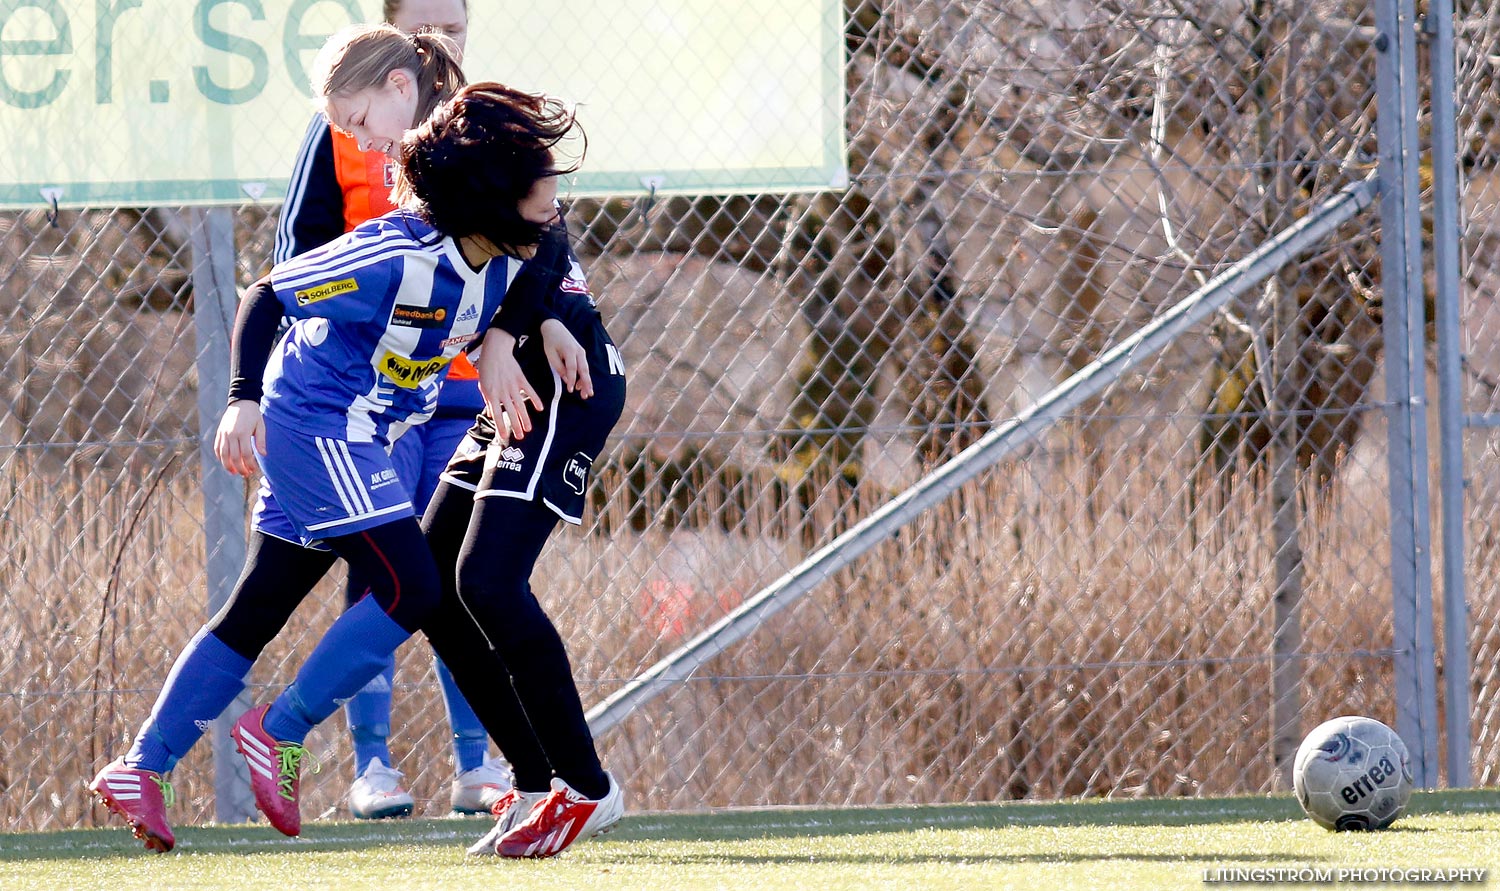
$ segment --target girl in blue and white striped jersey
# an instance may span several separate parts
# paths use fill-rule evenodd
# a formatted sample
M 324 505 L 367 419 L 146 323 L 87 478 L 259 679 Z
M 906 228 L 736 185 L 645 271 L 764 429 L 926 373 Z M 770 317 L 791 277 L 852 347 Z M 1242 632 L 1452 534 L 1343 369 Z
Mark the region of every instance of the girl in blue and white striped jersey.
M 390 198 L 395 160 L 385 149 L 399 146 L 402 135 L 467 83 L 458 63 L 466 41 L 468 17 L 466 0 L 384 0 L 385 22 L 395 30 L 375 29 L 368 35 L 351 36 L 347 45 L 326 44 L 319 55 L 340 53 L 340 66 L 314 64 L 311 72 L 323 79 L 311 84 L 314 95 L 328 97 L 311 121 L 296 158 L 276 230 L 274 262 L 282 262 L 326 244 L 368 220 L 396 209 Z M 393 655 L 379 676 L 343 706 L 354 752 L 353 781 L 346 796 L 350 814 L 357 819 L 377 819 L 412 814 L 416 802 L 403 785 L 390 746 L 396 661 Z M 474 366 L 461 354 L 447 367 L 433 419 L 403 435 L 393 446 L 392 458 L 419 514 L 430 500 L 447 462 L 485 405 Z M 453 813 L 486 814 L 511 785 L 509 766 L 499 757 L 489 758 L 489 735 L 441 660 L 433 659 L 450 734 L 453 769 L 449 800 Z M 536 259 L 512 286 L 506 305 L 517 299 L 516 289 L 542 286 L 538 270 L 549 267 L 548 253 L 559 248 L 545 239 Z M 330 118 L 356 104 L 364 138 L 335 126 Z M 345 583 L 345 607 L 356 604 L 367 588 L 356 576 Z M 420 735 L 438 727 L 414 720 L 403 727 L 407 734 Z M 360 76 L 343 79 L 345 66 L 365 58 L 379 65 L 356 65 Z
M 254 471 L 246 451 L 251 441 L 277 460 L 260 462 L 264 472 L 256 513 L 257 530 L 300 543 L 351 534 L 415 511 L 391 464 L 388 447 L 406 428 L 431 418 L 438 397 L 440 372 L 465 345 L 479 340 L 521 264 L 511 257 L 474 266 L 457 240 L 442 236 L 414 215 L 399 211 L 356 228 L 348 236 L 275 268 L 267 281 L 253 289 L 240 319 L 249 322 L 257 311 L 295 319 L 265 368 L 263 397 L 256 392 L 258 381 L 240 377 L 218 441 L 227 465 L 247 474 Z M 245 438 L 246 427 L 254 420 L 264 425 L 264 436 Z
M 246 566 L 230 600 L 182 652 L 131 752 L 103 769 L 90 786 L 154 850 L 169 850 L 174 841 L 165 817 L 166 773 L 240 692 L 253 661 L 337 557 L 368 581 L 372 592 L 333 622 L 292 682 L 272 703 L 254 708 L 237 721 L 231 733 L 249 765 L 256 802 L 277 829 L 291 836 L 300 832 L 299 781 L 307 733 L 378 673 L 389 654 L 423 624 L 443 594 L 439 571 L 390 458 L 389 446 L 405 429 L 432 416 L 439 372 L 459 351 L 478 344 L 495 321 L 510 284 L 557 218 L 555 147 L 576 125 L 561 103 L 489 83 L 467 88 L 403 143 L 397 191 L 404 209 L 365 223 L 325 247 L 279 265 L 245 294 L 232 341 L 230 403 L 215 438 L 215 453 L 231 472 L 262 475 Z M 522 386 L 494 395 L 495 406 L 526 427 Z M 509 379 L 525 383 L 513 356 L 505 356 Z M 284 338 L 275 337 L 282 315 L 296 319 Z

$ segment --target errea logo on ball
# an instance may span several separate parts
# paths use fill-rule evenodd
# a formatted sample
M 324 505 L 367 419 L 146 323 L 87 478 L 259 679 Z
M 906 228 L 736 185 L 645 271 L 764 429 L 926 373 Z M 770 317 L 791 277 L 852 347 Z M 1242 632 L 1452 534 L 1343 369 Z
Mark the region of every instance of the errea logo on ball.
M 1396 775 L 1397 768 L 1389 757 L 1382 757 L 1363 774 L 1340 790 L 1340 794 L 1349 805 L 1357 804 L 1363 798 L 1374 793 L 1385 780 Z

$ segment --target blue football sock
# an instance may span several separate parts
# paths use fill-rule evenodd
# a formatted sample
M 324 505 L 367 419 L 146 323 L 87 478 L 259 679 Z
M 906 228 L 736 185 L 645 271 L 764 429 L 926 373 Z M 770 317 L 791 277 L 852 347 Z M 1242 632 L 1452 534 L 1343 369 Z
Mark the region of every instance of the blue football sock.
M 356 778 L 360 775 L 373 757 L 388 767 L 391 766 L 391 756 L 388 745 L 395 661 L 393 652 L 380 672 L 344 706 L 354 746 Z
M 454 757 L 460 773 L 480 767 L 488 754 L 489 741 L 487 732 L 477 716 L 459 690 L 451 673 L 439 658 L 434 660 L 447 711 L 449 724 L 453 734 Z
M 272 703 L 263 722 L 264 730 L 278 740 L 301 744 L 313 727 L 325 720 L 344 702 L 350 699 L 380 672 L 395 649 L 412 634 L 384 613 L 375 598 L 367 596 L 344 612 L 330 627 L 301 668 L 292 684 Z
M 219 717 L 240 692 L 253 661 L 237 653 L 203 627 L 188 643 L 171 670 L 147 721 L 138 734 L 125 758 L 126 764 L 139 769 L 164 773 L 171 770 L 199 739 L 210 722 Z

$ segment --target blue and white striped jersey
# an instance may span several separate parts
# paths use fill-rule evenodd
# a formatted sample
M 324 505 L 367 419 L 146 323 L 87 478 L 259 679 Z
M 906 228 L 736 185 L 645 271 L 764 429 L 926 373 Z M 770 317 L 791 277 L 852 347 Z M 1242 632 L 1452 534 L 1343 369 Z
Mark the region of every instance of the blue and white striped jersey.
M 435 408 L 441 372 L 460 350 L 483 334 L 520 267 L 520 261 L 499 256 L 477 271 L 468 264 L 456 243 L 409 213 L 398 211 L 368 221 L 322 247 L 275 266 L 269 278 L 286 316 L 295 321 L 275 349 L 264 375 L 262 409 L 265 416 L 308 433 L 359 442 L 390 441 L 409 425 L 426 421 Z

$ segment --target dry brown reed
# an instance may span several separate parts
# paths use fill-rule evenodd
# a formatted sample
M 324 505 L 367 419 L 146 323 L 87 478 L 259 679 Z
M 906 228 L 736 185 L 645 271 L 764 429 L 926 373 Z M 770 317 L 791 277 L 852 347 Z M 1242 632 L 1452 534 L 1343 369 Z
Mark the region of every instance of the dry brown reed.
M 1095 493 L 1079 491 L 1081 455 L 1063 431 L 1036 450 L 979 478 L 604 737 L 601 748 L 638 809 L 775 804 L 969 801 L 1085 795 L 1200 795 L 1274 789 L 1269 740 L 1271 546 L 1267 516 L 1252 486 L 1217 487 L 1215 498 L 1198 497 L 1179 436 L 1120 433 Z M 95 769 L 130 743 L 178 650 L 206 617 L 197 454 L 156 461 L 166 475 L 42 477 L 15 458 L 6 465 L 0 571 L 0 822 L 10 830 L 100 823 L 82 788 Z M 570 647 L 586 703 L 598 700 L 786 571 L 814 545 L 786 529 L 815 528 L 821 543 L 851 522 L 849 488 L 829 483 L 806 510 L 770 497 L 724 528 L 722 502 L 706 496 L 674 527 L 562 533 L 534 579 Z M 1306 493 L 1303 703 L 1307 728 L 1334 710 L 1391 717 L 1390 601 L 1383 488 L 1377 479 L 1328 494 Z M 451 766 L 441 702 L 425 644 L 413 642 L 400 651 L 393 745 L 423 814 L 443 813 Z M 326 580 L 251 674 L 255 700 L 272 696 L 341 605 L 338 579 Z M 304 784 L 308 817 L 338 813 L 352 764 L 342 718 L 334 718 L 309 739 L 326 770 Z M 213 817 L 210 747 L 202 744 L 176 770 L 178 823 L 201 823 Z M 1495 713 L 1493 683 L 1476 687 L 1476 715 Z M 1491 628 L 1475 634 L 1478 665 L 1497 651 Z M 1492 734 L 1477 741 L 1490 777 L 1495 744 Z M 876 505 L 886 494 L 864 485 L 858 503 Z M 605 502 L 600 519 L 628 510 L 618 498 Z M 771 493 L 777 482 L 769 476 L 746 484 Z

